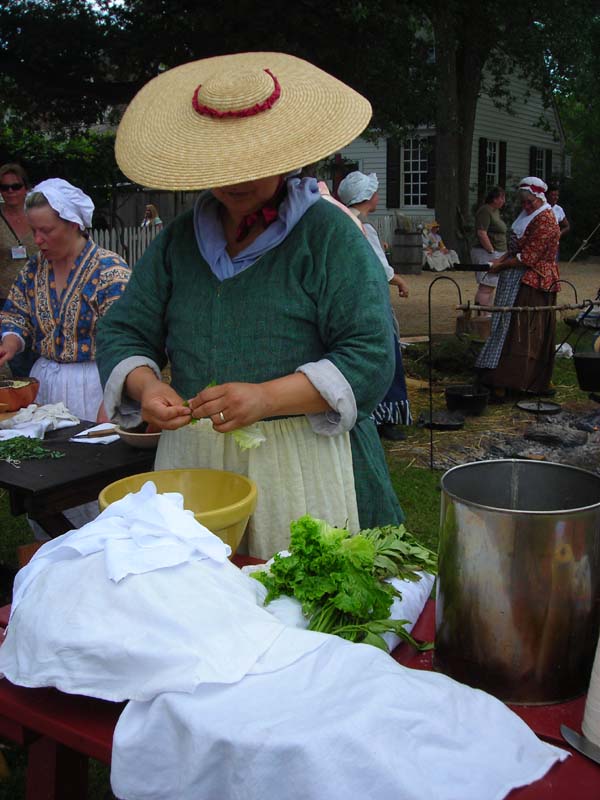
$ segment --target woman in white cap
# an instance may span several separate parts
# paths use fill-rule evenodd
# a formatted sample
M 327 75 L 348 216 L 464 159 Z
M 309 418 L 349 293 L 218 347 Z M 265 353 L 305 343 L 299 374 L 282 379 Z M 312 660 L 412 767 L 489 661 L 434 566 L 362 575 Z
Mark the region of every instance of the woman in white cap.
M 369 214 L 376 210 L 378 199 L 378 180 L 375 173 L 365 174 L 359 171 L 352 171 L 340 182 L 337 192 L 339 198 L 362 224 L 362 229 L 383 267 L 388 284 L 396 286 L 400 297 L 408 298 L 409 288 L 406 282 L 394 272 L 387 259 L 376 230 L 367 220 Z M 396 426 L 412 424 L 412 422 L 400 347 L 398 323 L 390 305 L 389 311 L 394 328 L 395 362 L 394 378 L 386 395 L 373 412 L 373 418 L 380 436 L 395 441 L 404 440 L 405 434 Z
M 122 295 L 131 271 L 120 256 L 97 246 L 88 236 L 87 230 L 91 225 L 94 204 L 89 196 L 65 180 L 54 178 L 39 183 L 25 198 L 26 213 L 39 253 L 32 257 L 14 282 L 2 312 L 2 343 L 0 347 L 0 365 L 10 361 L 28 345 L 40 356 L 32 367 L 31 375 L 39 380 L 40 386 L 36 400 L 40 404 L 62 402 L 80 419 L 95 421 L 101 419 L 102 390 L 95 361 L 97 319 Z
M 559 235 L 559 227 L 545 195 L 548 186 L 539 178 L 532 176 L 523 179 L 517 188 L 522 210 L 513 223 L 507 252 L 501 257 L 491 262 L 490 272 L 500 274 L 495 301 L 496 306 L 538 307 L 555 305 L 556 294 L 560 289 L 560 279 L 556 257 Z M 508 393 L 522 392 L 547 395 L 552 393 L 551 382 L 555 350 L 555 319 L 553 313 L 524 311 L 493 315 L 491 332 L 476 362 L 482 382 L 492 388 L 495 400 L 501 400 Z
M 132 101 L 119 126 L 116 144 L 117 162 L 128 177 L 149 187 L 173 190 L 210 189 L 199 196 L 194 208 L 167 226 L 137 263 L 124 296 L 99 325 L 98 360 L 108 414 L 123 425 L 134 426 L 142 417 L 163 429 L 154 467 L 211 467 L 243 472 L 258 483 L 258 504 L 249 526 L 247 547 L 252 554 L 266 558 L 289 543 L 289 523 L 306 512 L 352 530 L 403 521 L 371 414 L 393 380 L 393 332 L 383 309 L 388 284 L 368 242 L 353 223 L 319 195 L 316 179 L 295 177 L 301 168 L 339 150 L 362 132 L 371 117 L 370 103 L 347 86 L 301 59 L 280 53 L 244 53 L 201 60 L 171 69 L 149 82 Z M 266 440 L 257 448 L 241 451 L 228 433 L 255 423 Z M 161 370 L 168 358 L 171 368 L 171 385 L 161 382 Z

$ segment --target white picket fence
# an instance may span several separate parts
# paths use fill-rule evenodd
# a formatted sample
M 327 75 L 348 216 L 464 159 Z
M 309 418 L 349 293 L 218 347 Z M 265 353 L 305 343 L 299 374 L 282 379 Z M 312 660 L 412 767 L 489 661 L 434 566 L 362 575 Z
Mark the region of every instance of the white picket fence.
M 136 263 L 150 243 L 159 232 L 154 228 L 127 227 L 118 229 L 100 229 L 91 231 L 91 237 L 99 245 L 120 255 L 132 266 Z M 397 217 L 392 214 L 387 215 L 373 215 L 369 218 L 369 222 L 374 225 L 378 233 L 380 240 L 391 245 L 394 239 L 394 233 L 399 224 Z M 425 220 L 415 219 L 415 227 L 418 222 L 422 224 Z
M 117 253 L 123 257 L 132 267 L 139 259 L 152 240 L 156 237 L 159 231 L 154 228 L 127 227 L 120 229 L 100 229 L 91 231 L 91 237 L 99 246 Z

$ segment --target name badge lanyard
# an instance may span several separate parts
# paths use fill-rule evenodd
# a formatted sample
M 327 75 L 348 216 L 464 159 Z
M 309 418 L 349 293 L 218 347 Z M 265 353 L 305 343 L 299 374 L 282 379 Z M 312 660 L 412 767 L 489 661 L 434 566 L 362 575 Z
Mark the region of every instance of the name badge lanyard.
M 0 216 L 16 240 L 17 242 L 17 246 L 11 248 L 12 259 L 22 259 L 27 258 L 27 254 L 26 249 L 21 240 L 4 215 L 0 211 Z

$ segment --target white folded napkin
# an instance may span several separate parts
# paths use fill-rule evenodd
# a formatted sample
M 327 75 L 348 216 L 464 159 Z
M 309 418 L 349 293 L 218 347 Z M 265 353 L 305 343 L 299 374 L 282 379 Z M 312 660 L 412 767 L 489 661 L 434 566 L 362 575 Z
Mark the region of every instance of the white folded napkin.
M 109 434 L 106 436 L 101 436 L 88 438 L 85 436 L 91 432 L 100 431 L 105 429 L 110 430 L 114 429 L 114 423 L 102 423 L 77 433 L 68 441 L 89 444 L 109 444 L 116 441 L 120 438 L 118 434 Z
M 19 425 L 14 428 L 6 430 L 0 430 L 0 441 L 2 441 L 22 436 L 22 437 L 43 439 L 48 426 L 45 422 L 39 422 L 37 423 L 24 423 Z
M 60 403 L 41 405 L 31 404 L 20 410 L 12 417 L 0 423 L 0 428 L 7 429 L 18 429 L 25 424 L 34 423 L 44 423 L 44 432 L 48 430 L 56 430 L 76 425 L 80 422 L 79 418 L 72 414 L 61 401 Z

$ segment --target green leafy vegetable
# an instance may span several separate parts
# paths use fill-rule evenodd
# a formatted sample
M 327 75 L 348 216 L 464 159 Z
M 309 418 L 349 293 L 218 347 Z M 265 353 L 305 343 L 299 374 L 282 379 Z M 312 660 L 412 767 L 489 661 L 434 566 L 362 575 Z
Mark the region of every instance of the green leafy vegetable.
M 4 461 L 17 466 L 24 460 L 32 459 L 61 458 L 65 456 L 65 452 L 49 450 L 42 446 L 42 440 L 38 438 L 31 438 L 22 436 L 18 436 L 6 440 L 0 441 L 0 461 Z
M 231 435 L 238 447 L 242 450 L 246 450 L 259 447 L 267 439 L 260 430 L 257 425 L 250 425 L 230 432 L 224 435 Z M 216 386 L 217 382 L 213 379 L 205 388 Z M 197 424 L 198 419 L 191 417 L 189 424 L 193 425 Z M 183 402 L 184 407 L 189 407 L 189 400 Z
M 347 530 L 333 527 L 326 522 L 306 515 L 291 524 L 290 556 L 276 555 L 269 570 L 252 573 L 267 589 L 265 605 L 282 595 L 294 596 L 301 604 L 303 612 L 309 621 L 309 629 L 338 635 L 352 641 L 369 643 L 387 650 L 387 645 L 380 634 L 391 631 L 422 649 L 404 629 L 406 620 L 390 620 L 390 611 L 394 598 L 401 595 L 386 579 L 392 577 L 419 581 L 418 571 L 436 572 L 436 559 L 434 554 L 416 542 L 403 525 L 364 530 L 353 536 Z
M 232 436 L 238 447 L 242 450 L 252 449 L 260 446 L 267 439 L 256 425 L 251 425 L 232 431 L 230 435 Z

